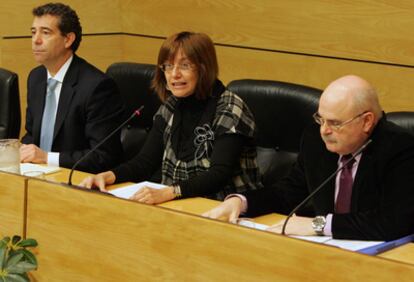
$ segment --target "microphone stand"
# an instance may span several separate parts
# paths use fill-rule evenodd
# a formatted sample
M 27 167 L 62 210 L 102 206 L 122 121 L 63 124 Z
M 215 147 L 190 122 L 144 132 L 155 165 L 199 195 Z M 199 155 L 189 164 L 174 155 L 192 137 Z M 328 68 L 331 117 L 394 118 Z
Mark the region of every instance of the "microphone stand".
M 359 150 L 357 150 L 355 154 L 346 162 L 342 165 L 333 173 L 322 183 L 313 191 L 300 203 L 291 211 L 284 222 L 281 233 L 282 235 L 286 235 L 285 231 L 286 227 L 287 224 L 289 220 L 297 210 L 298 210 L 306 203 L 318 192 L 335 176 L 336 176 L 339 171 L 343 170 L 343 168 L 347 166 L 349 163 L 355 159 L 355 157 L 362 153 L 365 148 L 372 142 L 372 139 L 369 139 L 368 141 L 361 146 Z
M 82 161 L 104 143 L 111 137 L 120 129 L 125 125 L 133 118 L 136 116 L 139 116 L 141 113 L 141 111 L 144 107 L 144 105 L 142 105 L 136 110 L 132 113 L 132 115 L 119 126 L 114 130 L 106 137 L 94 147 L 89 151 L 75 163 L 72 167 L 70 172 L 68 181 L 68 185 L 72 185 L 72 175 L 74 171 L 74 170 L 79 164 Z

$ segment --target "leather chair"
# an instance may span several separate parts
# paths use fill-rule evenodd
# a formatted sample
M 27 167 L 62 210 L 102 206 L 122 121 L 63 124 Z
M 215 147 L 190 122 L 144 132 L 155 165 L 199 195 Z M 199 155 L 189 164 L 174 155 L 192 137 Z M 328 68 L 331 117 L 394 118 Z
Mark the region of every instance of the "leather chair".
M 18 75 L 15 73 L 2 68 L 0 68 L 0 139 L 15 138 L 19 138 L 20 128 L 21 123 L 20 100 L 19 96 Z
M 402 111 L 398 111 L 400 112 L 392 112 L 386 113 L 387 120 L 392 122 L 406 129 L 413 134 L 414 134 L 414 112 Z
M 124 151 L 124 160 L 128 160 L 138 153 L 143 144 L 152 125 L 153 121 L 153 116 L 158 109 L 161 103 L 157 95 L 152 90 L 150 86 L 155 70 L 156 65 L 125 62 L 118 62 L 109 66 L 106 73 L 115 80 L 125 104 L 125 120 L 129 116 L 142 105 L 146 107 L 141 111 L 141 115 L 131 120 L 121 131 L 121 140 Z
M 253 113 L 256 121 L 257 131 L 256 139 L 259 168 L 262 174 L 262 182 L 266 187 L 286 175 L 295 161 L 299 150 L 301 136 L 304 129 L 309 123 L 313 121 L 312 115 L 317 111 L 319 98 L 322 92 L 321 90 L 307 86 L 284 82 L 263 80 L 256 80 L 244 79 L 230 82 L 228 86 L 229 90 L 235 93 L 245 101 Z

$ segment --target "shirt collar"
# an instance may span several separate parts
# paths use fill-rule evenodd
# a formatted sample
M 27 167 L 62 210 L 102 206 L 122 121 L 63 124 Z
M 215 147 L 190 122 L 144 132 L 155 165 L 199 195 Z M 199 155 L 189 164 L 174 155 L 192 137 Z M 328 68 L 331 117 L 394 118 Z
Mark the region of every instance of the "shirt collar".
M 61 83 L 63 83 L 63 80 L 73 59 L 73 54 L 63 65 L 56 74 L 53 78 L 54 79 Z M 48 79 L 52 77 L 48 69 L 47 73 L 47 77 Z
M 354 157 L 355 161 L 353 165 L 354 166 L 358 164 L 359 164 L 360 161 L 362 156 L 362 153 L 359 154 L 355 156 Z M 339 158 L 337 164 L 338 162 L 338 166 L 341 166 L 341 159 L 343 155 L 339 155 Z

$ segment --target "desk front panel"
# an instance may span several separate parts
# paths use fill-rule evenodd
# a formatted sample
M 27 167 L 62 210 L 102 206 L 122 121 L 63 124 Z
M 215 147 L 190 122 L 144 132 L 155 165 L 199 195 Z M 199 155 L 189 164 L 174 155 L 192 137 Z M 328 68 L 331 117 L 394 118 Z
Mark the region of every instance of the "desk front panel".
M 208 219 L 160 207 L 141 204 L 91 192 L 72 189 L 37 180 L 28 180 L 28 236 L 36 238 L 39 243 L 37 251 L 39 262 L 39 270 L 34 273 L 36 279 L 40 281 L 183 281 L 235 281 L 305 281 L 313 277 L 324 277 L 328 280 L 343 281 L 355 280 L 373 281 L 398 279 L 409 281 L 414 277 L 414 270 L 413 266 L 311 243 Z
M 25 191 L 25 178 L 21 176 L 17 175 L 0 172 L 0 236 L 9 236 L 18 235 L 23 236 L 24 232 L 24 215 L 25 199 L 24 195 Z

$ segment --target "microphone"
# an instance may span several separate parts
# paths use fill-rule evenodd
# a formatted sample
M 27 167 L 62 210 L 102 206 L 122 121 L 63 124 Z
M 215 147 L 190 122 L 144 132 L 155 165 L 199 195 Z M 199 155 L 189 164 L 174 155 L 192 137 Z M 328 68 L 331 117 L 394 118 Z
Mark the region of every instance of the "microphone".
M 70 172 L 68 181 L 68 185 L 72 185 L 72 175 L 76 167 L 93 152 L 98 148 L 104 143 L 119 130 L 132 119 L 136 116 L 140 116 L 141 112 L 144 107 L 144 105 L 142 105 L 136 110 L 132 113 L 132 115 L 119 126 L 115 129 L 106 137 L 100 142 L 77 161 L 72 167 Z
M 365 149 L 372 141 L 372 139 L 368 139 L 352 156 L 352 158 L 351 158 L 342 165 L 333 173 L 311 193 L 300 203 L 291 211 L 285 220 L 282 229 L 282 235 L 286 235 L 285 232 L 286 226 L 289 220 L 298 209 L 299 209 L 306 203 L 318 192 L 335 176 L 337 175 L 337 173 L 344 169 L 349 163 L 355 159 L 355 157 L 362 153 Z

